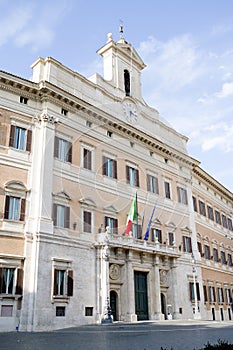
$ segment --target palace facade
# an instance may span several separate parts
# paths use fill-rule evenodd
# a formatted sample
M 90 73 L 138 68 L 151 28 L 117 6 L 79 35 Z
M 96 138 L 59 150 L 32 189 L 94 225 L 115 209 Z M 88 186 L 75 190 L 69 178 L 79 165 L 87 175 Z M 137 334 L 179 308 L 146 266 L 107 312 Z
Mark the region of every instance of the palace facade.
M 87 78 L 69 69 L 51 57 L 40 58 L 32 65 L 33 75 L 30 81 L 0 70 L 0 315 L 0 330 L 43 331 L 86 324 L 101 323 L 109 302 L 114 321 L 135 322 L 142 320 L 187 319 L 197 318 L 205 320 L 232 320 L 233 272 L 232 262 L 233 246 L 233 194 L 202 169 L 199 161 L 190 157 L 187 151 L 187 138 L 179 133 L 161 118 L 159 112 L 145 103 L 141 91 L 141 72 L 146 66 L 133 47 L 122 36 L 116 43 L 110 33 L 105 45 L 97 51 L 103 57 L 104 77 L 97 74 Z M 137 217 L 128 236 L 124 234 L 128 212 L 137 195 Z M 148 240 L 143 239 L 151 217 Z

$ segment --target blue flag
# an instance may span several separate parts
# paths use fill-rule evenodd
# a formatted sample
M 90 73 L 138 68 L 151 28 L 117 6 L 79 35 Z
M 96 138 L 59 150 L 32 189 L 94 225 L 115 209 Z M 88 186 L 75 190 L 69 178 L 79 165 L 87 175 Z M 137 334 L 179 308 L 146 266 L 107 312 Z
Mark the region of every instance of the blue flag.
M 144 236 L 144 240 L 148 240 L 150 231 L 150 229 L 153 218 L 156 205 L 154 207 L 149 221 L 148 224 L 146 232 Z

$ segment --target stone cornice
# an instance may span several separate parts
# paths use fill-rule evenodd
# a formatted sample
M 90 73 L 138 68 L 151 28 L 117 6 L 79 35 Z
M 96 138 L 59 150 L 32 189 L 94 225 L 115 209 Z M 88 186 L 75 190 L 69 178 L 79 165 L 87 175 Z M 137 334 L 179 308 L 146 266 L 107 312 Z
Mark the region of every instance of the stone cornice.
M 197 178 L 198 178 L 206 184 L 210 186 L 220 193 L 220 195 L 222 195 L 226 197 L 232 204 L 233 200 L 233 196 L 232 192 L 227 189 L 210 175 L 203 170 L 203 169 L 198 166 L 197 166 L 193 168 L 193 172 Z
M 181 152 L 172 147 L 167 145 L 146 133 L 118 120 L 109 114 L 92 105 L 47 81 L 42 81 L 38 83 L 34 83 L 7 73 L 0 71 L 0 89 L 6 89 L 12 92 L 35 100 L 39 100 L 42 102 L 49 101 L 57 105 L 64 105 L 68 109 L 75 113 L 80 112 L 85 114 L 88 118 L 91 121 L 107 128 L 112 131 L 142 144 L 150 150 L 158 153 L 167 158 L 173 159 L 190 167 L 198 166 L 200 163 L 188 155 Z

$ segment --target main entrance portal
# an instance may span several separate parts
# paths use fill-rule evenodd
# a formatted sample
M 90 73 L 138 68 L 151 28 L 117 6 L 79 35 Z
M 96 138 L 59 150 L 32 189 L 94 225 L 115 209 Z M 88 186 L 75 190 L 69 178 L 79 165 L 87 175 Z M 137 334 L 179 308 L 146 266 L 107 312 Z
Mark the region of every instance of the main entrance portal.
M 135 312 L 137 315 L 137 319 L 140 320 L 148 320 L 148 310 L 147 281 L 147 273 L 138 271 L 135 271 L 134 274 L 135 297 Z

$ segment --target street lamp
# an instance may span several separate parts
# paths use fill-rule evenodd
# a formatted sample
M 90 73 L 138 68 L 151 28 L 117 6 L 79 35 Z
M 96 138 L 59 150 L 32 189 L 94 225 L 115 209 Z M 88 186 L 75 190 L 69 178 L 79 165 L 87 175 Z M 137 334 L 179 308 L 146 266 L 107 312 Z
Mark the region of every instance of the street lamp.
M 194 298 L 194 319 L 199 318 L 200 318 L 200 314 L 198 308 L 197 292 L 196 285 L 196 274 L 197 270 L 196 269 L 194 255 L 192 255 L 192 261 L 193 267 L 192 265 L 193 281 Z
M 102 288 L 102 295 L 103 301 L 105 298 L 105 303 L 103 306 L 103 310 L 101 323 L 103 324 L 107 323 L 111 323 L 113 322 L 112 315 L 112 311 L 110 306 L 109 295 L 109 261 L 110 253 L 109 246 L 108 229 L 105 234 L 102 255 L 102 264 L 103 268 L 102 273 L 103 283 Z

